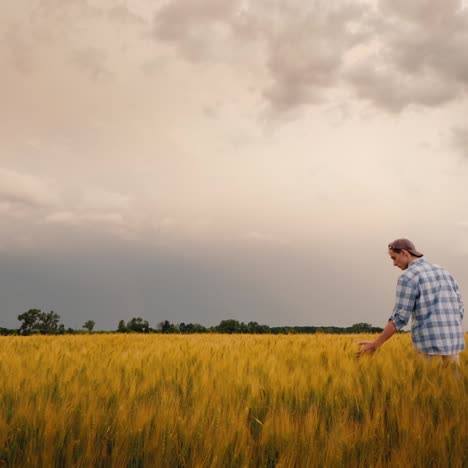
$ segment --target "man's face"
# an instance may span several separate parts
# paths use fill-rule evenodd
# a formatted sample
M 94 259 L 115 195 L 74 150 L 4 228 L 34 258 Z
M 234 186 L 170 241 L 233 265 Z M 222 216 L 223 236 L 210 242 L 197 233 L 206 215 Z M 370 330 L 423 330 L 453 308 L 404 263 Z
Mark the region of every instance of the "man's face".
M 410 262 L 411 257 L 407 251 L 403 250 L 399 251 L 398 253 L 390 249 L 389 249 L 388 253 L 393 262 L 393 265 L 401 269 L 401 270 L 405 270 L 407 269 Z

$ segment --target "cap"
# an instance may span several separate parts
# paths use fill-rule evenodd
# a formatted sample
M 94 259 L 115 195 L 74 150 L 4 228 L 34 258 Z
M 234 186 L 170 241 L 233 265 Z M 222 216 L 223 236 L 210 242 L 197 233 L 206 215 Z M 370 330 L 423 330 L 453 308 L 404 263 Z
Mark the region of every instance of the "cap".
M 394 241 L 389 244 L 388 245 L 388 249 L 393 250 L 405 250 L 407 251 L 414 256 L 418 257 L 422 257 L 423 255 L 424 254 L 416 250 L 415 245 L 410 240 L 403 238 Z

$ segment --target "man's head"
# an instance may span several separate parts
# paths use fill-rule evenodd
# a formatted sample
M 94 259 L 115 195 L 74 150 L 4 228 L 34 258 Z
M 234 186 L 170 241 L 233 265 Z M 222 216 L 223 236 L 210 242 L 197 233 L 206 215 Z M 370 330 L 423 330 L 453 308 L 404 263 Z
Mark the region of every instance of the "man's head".
M 415 249 L 414 243 L 407 239 L 402 238 L 394 241 L 388 244 L 388 252 L 392 260 L 394 265 L 403 270 L 406 270 L 411 262 L 423 256 L 424 255 Z

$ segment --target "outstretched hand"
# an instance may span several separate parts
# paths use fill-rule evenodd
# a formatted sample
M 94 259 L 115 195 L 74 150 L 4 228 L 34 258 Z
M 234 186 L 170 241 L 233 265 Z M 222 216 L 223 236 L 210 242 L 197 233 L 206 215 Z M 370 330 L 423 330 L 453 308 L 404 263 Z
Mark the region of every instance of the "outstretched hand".
M 362 347 L 361 348 L 360 350 L 356 352 L 356 357 L 358 358 L 366 354 L 372 354 L 376 351 L 377 347 L 374 341 L 362 341 L 357 344 Z

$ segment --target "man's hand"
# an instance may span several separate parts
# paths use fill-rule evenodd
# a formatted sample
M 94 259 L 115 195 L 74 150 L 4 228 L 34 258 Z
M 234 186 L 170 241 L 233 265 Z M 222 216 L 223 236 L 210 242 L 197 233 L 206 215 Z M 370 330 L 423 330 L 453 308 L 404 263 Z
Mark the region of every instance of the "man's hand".
M 373 354 L 377 349 L 379 347 L 385 342 L 392 336 L 396 333 L 396 328 L 392 320 L 389 320 L 385 328 L 379 337 L 374 341 L 362 341 L 358 343 L 361 348 L 356 354 L 357 359 L 358 358 L 366 354 Z
M 366 354 L 372 354 L 376 351 L 378 346 L 377 345 L 374 341 L 362 341 L 357 344 L 362 347 L 361 348 L 357 353 L 356 351 L 356 357 L 358 358 Z

